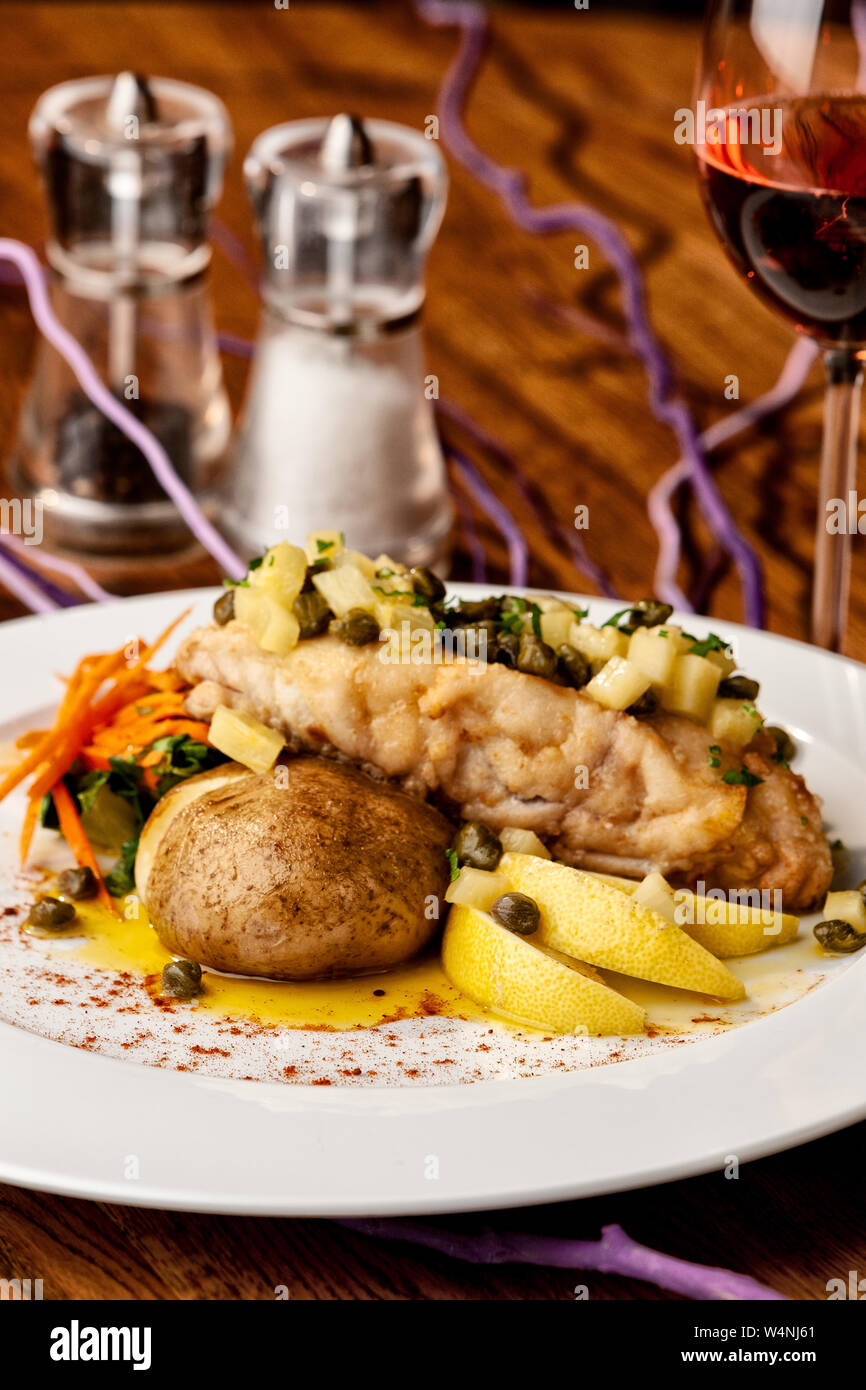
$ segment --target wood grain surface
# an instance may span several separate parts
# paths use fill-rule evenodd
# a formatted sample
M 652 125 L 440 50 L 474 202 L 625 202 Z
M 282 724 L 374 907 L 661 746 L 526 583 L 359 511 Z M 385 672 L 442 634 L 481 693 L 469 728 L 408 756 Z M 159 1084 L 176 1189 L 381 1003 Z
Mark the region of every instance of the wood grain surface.
M 493 40 L 468 119 L 473 138 L 502 161 L 528 170 L 534 202 L 583 199 L 615 218 L 645 266 L 655 327 L 677 363 L 681 388 L 703 426 L 737 408 L 723 396 L 726 376 L 737 374 L 743 402 L 770 388 L 792 343 L 788 330 L 751 296 L 725 261 L 700 207 L 690 152 L 673 141 L 673 111 L 689 102 L 698 28 L 688 21 L 611 14 L 595 0 L 588 12 L 493 8 Z M 656 543 L 644 509 L 648 487 L 677 456 L 674 439 L 649 413 L 642 370 L 617 342 L 621 324 L 617 281 L 591 243 L 589 270 L 574 270 L 574 235 L 532 238 L 509 225 L 496 198 L 454 167 L 448 213 L 429 265 L 428 354 L 442 391 L 500 436 L 542 490 L 552 517 L 568 526 L 578 503 L 589 506 L 588 550 L 623 595 L 649 592 Z M 242 184 L 241 158 L 258 131 L 279 121 L 351 109 L 420 126 L 435 109 L 436 88 L 455 50 L 454 32 L 426 29 L 405 5 L 231 4 L 56 5 L 0 3 L 0 181 L 3 233 L 37 244 L 45 234 L 42 197 L 25 140 L 28 113 L 41 90 L 65 78 L 129 67 L 197 82 L 222 96 L 235 123 L 236 149 L 218 216 L 252 253 L 251 219 Z M 569 1299 L 577 1282 L 598 1299 L 665 1297 L 636 1281 L 523 1269 L 471 1269 L 432 1254 L 372 1241 L 323 1222 L 243 1220 L 108 1207 L 0 1188 L 0 1277 L 41 1277 L 50 1298 L 268 1299 L 280 1283 L 301 1299 Z M 717 1174 L 644 1192 L 484 1218 L 506 1227 L 591 1238 L 613 1220 L 638 1239 L 674 1254 L 746 1272 L 795 1298 L 824 1299 L 827 1279 L 866 1269 L 861 1126 L 793 1152 L 746 1166 L 735 1182 Z M 821 419 L 821 376 L 818 367 L 796 405 L 717 455 L 717 480 L 739 524 L 759 550 L 766 567 L 771 629 L 806 636 Z M 34 333 L 20 290 L 0 287 L 0 446 L 9 451 Z M 531 583 L 593 592 L 591 583 L 522 504 L 513 483 L 493 461 L 480 460 L 487 479 L 524 526 L 532 551 Z M 101 575 L 123 593 L 212 581 L 211 563 L 191 553 L 133 570 L 102 566 Z M 252 338 L 257 304 L 242 276 L 217 253 L 212 290 L 220 329 Z M 849 652 L 866 660 L 866 566 L 861 537 L 856 540 Z M 708 611 L 729 621 L 741 617 L 738 578 L 723 566 Z M 507 576 L 503 542 L 479 516 L 493 580 Z M 606 321 L 606 341 L 581 333 L 574 317 L 587 312 Z M 242 396 L 244 367 L 229 357 L 225 366 L 234 405 Z M 458 539 L 455 575 L 466 578 L 469 564 Z M 22 611 L 2 595 L 0 617 Z

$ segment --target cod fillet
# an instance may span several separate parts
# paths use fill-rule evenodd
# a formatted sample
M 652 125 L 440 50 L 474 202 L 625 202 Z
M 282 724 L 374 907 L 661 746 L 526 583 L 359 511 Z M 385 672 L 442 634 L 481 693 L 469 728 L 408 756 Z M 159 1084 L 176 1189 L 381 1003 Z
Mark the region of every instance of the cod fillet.
M 773 743 L 760 733 L 746 751 L 723 748 L 720 768 L 708 766 L 709 730 L 683 717 L 661 711 L 641 719 L 605 708 L 584 693 L 498 665 L 458 659 L 445 663 L 383 660 L 384 646 L 352 647 L 328 635 L 303 641 L 283 659 L 264 651 L 246 628 L 234 621 L 198 629 L 184 641 L 174 665 L 193 686 L 186 705 L 194 717 L 208 719 L 220 703 L 250 714 L 284 734 L 290 747 L 338 756 L 392 779 L 414 794 L 430 797 L 457 817 L 482 820 L 496 830 L 510 825 L 535 831 L 561 860 L 587 869 L 639 877 L 655 869 L 673 881 L 710 887 L 780 890 L 788 911 L 804 910 L 816 902 L 828 888 L 833 869 L 818 802 L 800 777 L 772 759 Z M 722 773 L 743 766 L 762 781 L 751 787 L 724 783 Z

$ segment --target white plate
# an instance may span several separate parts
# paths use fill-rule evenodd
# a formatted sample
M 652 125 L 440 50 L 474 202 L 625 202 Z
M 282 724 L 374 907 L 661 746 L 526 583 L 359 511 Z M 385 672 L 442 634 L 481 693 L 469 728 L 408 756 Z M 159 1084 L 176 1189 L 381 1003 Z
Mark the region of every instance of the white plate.
M 278 1215 L 401 1214 L 469 1210 L 579 1197 L 682 1177 L 780 1150 L 866 1117 L 866 1036 L 862 1023 L 866 994 L 866 962 L 853 957 L 797 1002 L 727 1033 L 581 1071 L 453 1085 L 322 1087 L 246 1081 L 180 1073 L 91 1054 L 0 1022 L 0 1181 L 108 1201 L 182 1209 Z M 797 766 L 824 801 L 827 820 L 853 851 L 853 880 L 864 875 L 863 809 L 866 798 L 866 667 L 778 637 L 689 616 L 690 629 L 720 628 L 735 639 L 741 665 L 762 679 L 762 709 L 792 730 L 801 748 Z M 138 633 L 152 636 L 185 604 L 194 603 L 199 620 L 209 614 L 213 591 L 133 599 L 0 626 L 0 739 L 46 715 L 57 698 L 56 672 L 68 671 L 86 650 L 105 650 Z M 0 886 L 11 881 L 13 856 L 8 840 L 0 852 Z M 608 617 L 617 605 L 589 598 L 593 620 Z M 482 592 L 467 584 L 456 591 L 473 598 Z

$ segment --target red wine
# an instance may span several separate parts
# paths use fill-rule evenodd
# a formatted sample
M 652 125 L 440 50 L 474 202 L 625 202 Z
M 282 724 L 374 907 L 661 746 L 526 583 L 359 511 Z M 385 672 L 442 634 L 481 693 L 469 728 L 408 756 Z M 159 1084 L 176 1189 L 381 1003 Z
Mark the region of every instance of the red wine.
M 730 117 L 726 124 L 727 142 L 697 146 L 704 198 L 713 224 L 737 267 L 746 275 L 752 288 L 805 332 L 828 346 L 866 345 L 866 96 L 817 96 L 790 100 L 761 99 L 757 106 L 743 101 L 741 108 L 769 110 L 781 124 L 781 148 L 774 154 L 771 147 L 749 140 L 751 127 Z

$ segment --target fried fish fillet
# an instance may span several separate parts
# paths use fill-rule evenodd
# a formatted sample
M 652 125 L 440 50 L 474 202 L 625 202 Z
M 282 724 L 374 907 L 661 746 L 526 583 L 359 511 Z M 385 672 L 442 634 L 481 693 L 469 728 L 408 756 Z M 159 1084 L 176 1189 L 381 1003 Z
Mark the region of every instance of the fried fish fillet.
M 637 877 L 655 869 L 676 882 L 782 891 L 787 910 L 803 910 L 817 901 L 829 886 L 832 870 L 819 804 L 800 777 L 772 760 L 770 738 L 760 734 L 745 753 L 723 748 L 721 768 L 708 765 L 709 731 L 686 718 L 662 712 L 643 719 L 608 710 L 583 693 L 497 665 L 461 660 L 445 663 L 382 660 L 385 647 L 351 647 L 328 635 L 302 642 L 284 659 L 263 651 L 245 626 L 233 623 L 197 629 L 182 645 L 175 663 L 180 674 L 194 685 L 186 703 L 194 717 L 209 718 L 219 703 L 241 710 L 282 732 L 293 748 L 336 754 L 381 773 L 418 795 L 430 795 L 463 818 L 530 829 L 544 838 L 557 858 L 588 869 Z M 762 781 L 751 787 L 724 783 L 722 773 L 743 764 Z

